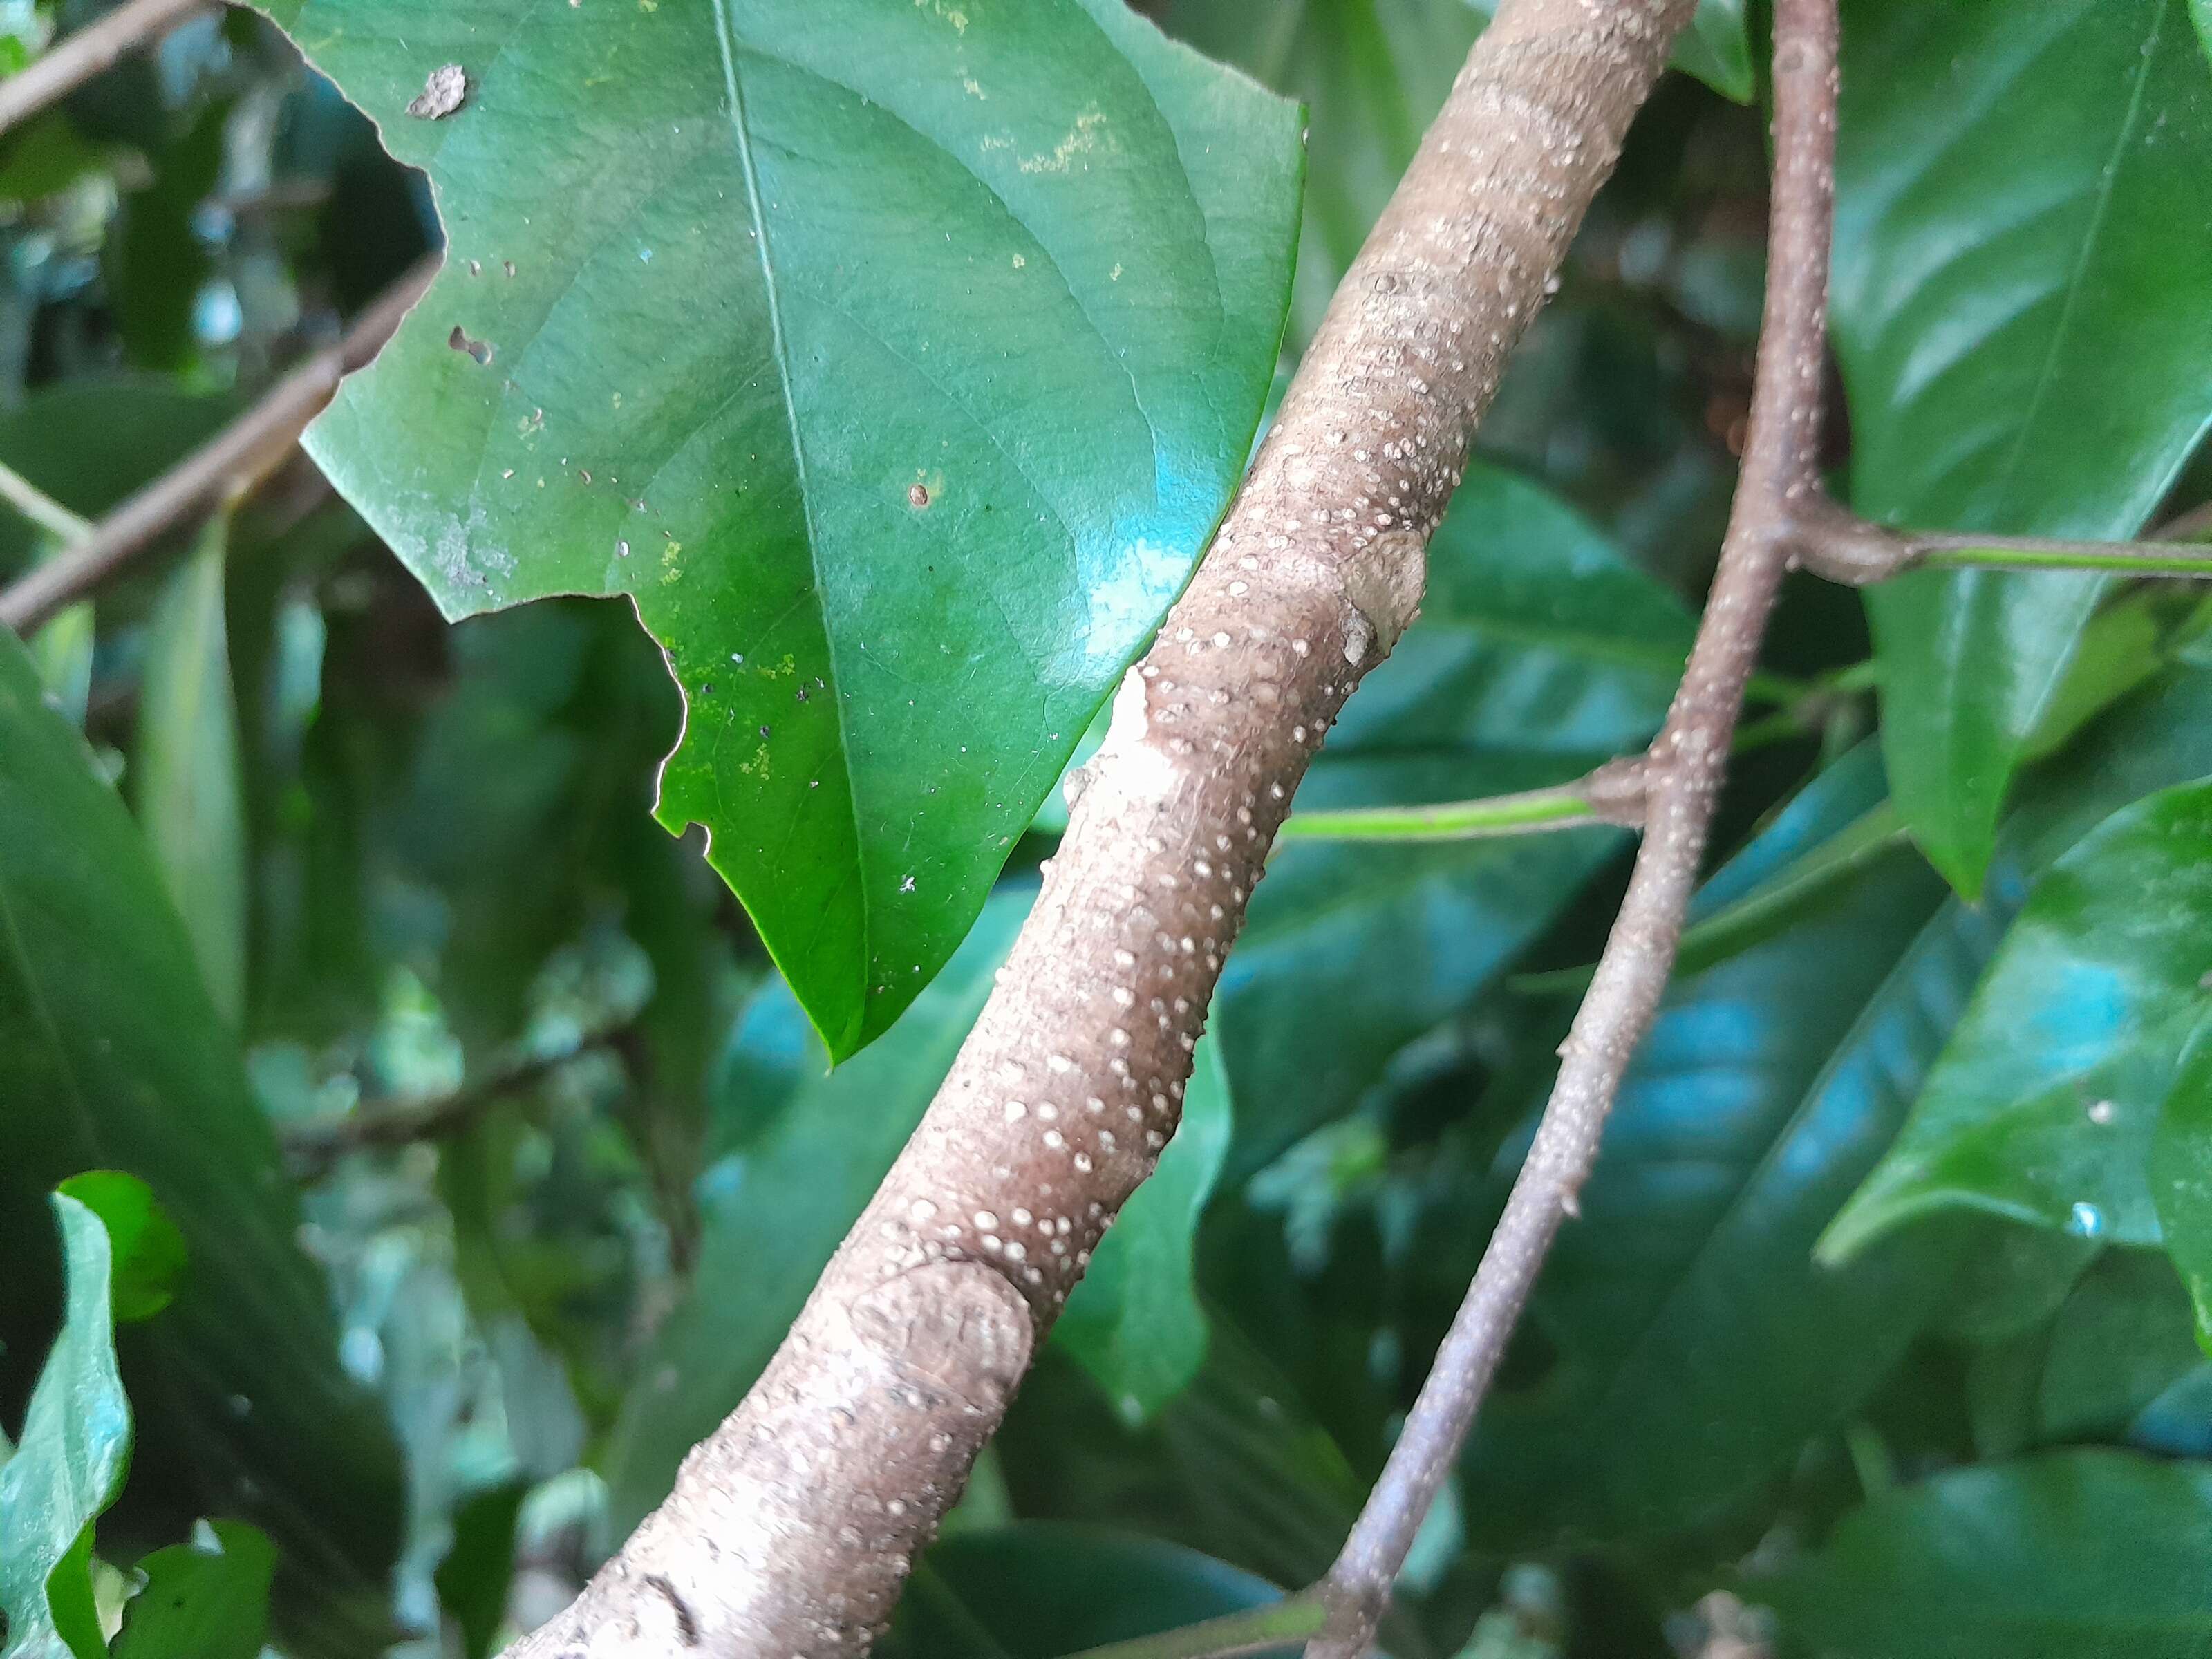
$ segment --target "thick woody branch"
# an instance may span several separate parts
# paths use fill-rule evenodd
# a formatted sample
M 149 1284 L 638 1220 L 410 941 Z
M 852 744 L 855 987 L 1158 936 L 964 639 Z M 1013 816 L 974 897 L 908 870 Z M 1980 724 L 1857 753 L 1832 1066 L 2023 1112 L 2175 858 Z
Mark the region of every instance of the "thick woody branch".
M 820 1659 L 865 1652 L 1109 1224 L 1173 1133 L 1206 1009 L 1291 794 L 1348 694 L 1411 622 L 1423 584 L 1425 544 L 1459 479 L 1470 434 L 1694 0 L 1509 0 L 1476 46 L 1396 195 L 1343 284 L 1213 548 L 1115 700 L 1110 732 L 997 988 L 927 1116 L 744 1404 L 685 1463 L 672 1494 L 568 1610 L 514 1650 L 537 1659 L 664 1654 Z
M 1561 1067 L 1530 1151 L 1469 1290 L 1381 1477 L 1327 1582 L 1331 1626 L 1307 1649 L 1309 1659 L 1357 1659 L 1364 1653 L 1418 1529 L 1449 1475 L 1553 1238 L 1575 1206 L 1631 1056 L 1652 1022 L 1676 956 L 1740 709 L 1791 548 L 1793 515 L 1816 494 L 1837 86 L 1835 0 L 1777 0 L 1775 27 L 1776 155 L 1767 292 L 1744 465 L 1715 580 L 1682 684 L 1647 761 L 1648 823 L 1623 906 L 1561 1054 Z
M 298 364 L 228 427 L 51 557 L 34 566 L 0 593 L 0 623 L 27 636 L 73 602 L 86 596 L 167 533 L 252 489 L 289 453 L 310 421 L 328 404 L 342 375 L 364 365 L 377 353 L 428 285 L 438 262 L 434 255 L 409 271 L 368 307 L 338 341 Z
M 6 131 L 108 68 L 129 52 L 158 38 L 176 24 L 205 8 L 208 0 L 128 0 L 91 25 L 64 39 L 39 58 L 0 83 L 0 132 Z

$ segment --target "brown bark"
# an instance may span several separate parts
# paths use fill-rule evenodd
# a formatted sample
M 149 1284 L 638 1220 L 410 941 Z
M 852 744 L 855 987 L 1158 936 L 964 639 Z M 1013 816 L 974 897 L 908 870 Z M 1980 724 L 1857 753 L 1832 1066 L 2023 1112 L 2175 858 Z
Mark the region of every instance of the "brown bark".
M 677 1653 L 815 1659 L 864 1653 L 1109 1222 L 1172 1133 L 1206 1008 L 1291 794 L 1347 695 L 1411 622 L 1423 583 L 1425 544 L 1459 479 L 1470 434 L 1695 0 L 1509 0 L 1477 45 L 1396 195 L 1343 284 L 1215 544 L 1144 661 L 1127 677 L 1060 853 L 990 1000 L 927 1115 L 744 1403 L 686 1462 L 672 1493 L 564 1613 L 512 1651 L 532 1658 Z
M 1307 1659 L 1358 1659 L 1366 1650 L 1418 1530 L 1455 1462 L 1553 1241 L 1576 1206 L 1632 1054 L 1650 1029 L 1673 969 L 1747 687 L 1783 577 L 1817 503 L 1838 84 L 1836 0 L 1777 0 L 1775 9 L 1775 160 L 1767 285 L 1744 462 L 1715 579 L 1680 687 L 1641 768 L 1647 818 L 1631 883 L 1587 995 L 1560 1049 L 1561 1066 L 1531 1147 L 1468 1292 L 1385 1468 L 1323 1588 L 1333 1611 L 1329 1627 L 1307 1648 Z

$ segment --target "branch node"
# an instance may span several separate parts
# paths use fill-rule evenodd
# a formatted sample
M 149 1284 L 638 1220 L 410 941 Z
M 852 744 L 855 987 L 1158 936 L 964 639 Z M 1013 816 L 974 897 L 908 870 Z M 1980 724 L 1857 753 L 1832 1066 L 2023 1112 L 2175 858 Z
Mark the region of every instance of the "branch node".
M 1608 762 L 1592 771 L 1577 791 L 1595 818 L 1622 828 L 1641 830 L 1647 822 L 1650 788 L 1651 763 L 1646 757 L 1631 757 Z
M 1838 505 L 1821 493 L 1810 493 L 1798 502 L 1781 527 L 1792 564 L 1825 580 L 1851 586 L 1872 586 L 1902 574 L 1918 562 L 1919 552 L 1904 538 Z

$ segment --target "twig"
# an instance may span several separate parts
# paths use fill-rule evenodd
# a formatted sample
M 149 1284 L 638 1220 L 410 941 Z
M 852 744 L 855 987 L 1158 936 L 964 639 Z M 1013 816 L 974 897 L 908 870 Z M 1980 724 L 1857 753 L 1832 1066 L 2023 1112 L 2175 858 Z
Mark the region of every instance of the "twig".
M 93 525 L 3 463 L 0 463 L 0 496 L 27 520 L 66 545 L 90 533 Z
M 526 1090 L 580 1056 L 607 1049 L 620 1034 L 609 1032 L 559 1054 L 529 1056 L 509 1062 L 447 1093 L 422 1099 L 379 1104 L 284 1127 L 281 1133 L 282 1148 L 289 1168 L 297 1181 L 308 1182 L 322 1177 L 348 1152 L 374 1147 L 392 1147 L 459 1134 L 470 1127 L 483 1109 L 507 1096 Z
M 1822 578 L 1850 586 L 1869 586 L 1923 568 L 2083 571 L 2138 577 L 2212 579 L 2212 514 L 2205 507 L 2172 521 L 2157 538 L 2130 541 L 2107 541 L 1889 529 L 1866 520 L 1823 497 L 1807 503 L 1801 512 L 1796 562 Z
M 121 58 L 204 7 L 208 0 L 129 0 L 94 23 L 62 40 L 37 59 L 0 83 L 0 132 L 6 131 L 113 64 Z
M 1070 1659 L 1235 1659 L 1293 1644 L 1315 1635 L 1324 1626 L 1328 1610 L 1318 1596 L 1311 1593 L 1153 1635 L 1085 1650 Z
M 1425 841 L 1486 839 L 1602 825 L 1639 830 L 1644 822 L 1645 789 L 1642 762 L 1640 758 L 1608 763 L 1573 783 L 1496 797 L 1426 805 L 1375 807 L 1293 812 L 1279 832 L 1279 840 Z
M 319 351 L 294 368 L 220 434 L 117 507 L 58 553 L 31 568 L 0 593 L 0 623 L 27 635 L 70 603 L 83 597 L 169 531 L 250 490 L 289 453 L 310 421 L 327 404 L 343 375 L 369 362 L 427 287 L 438 263 L 434 255 L 410 270 L 361 313 L 337 343 Z
M 1460 478 L 1472 430 L 1694 5 L 1692 0 L 1506 0 L 1484 33 L 1322 324 L 1211 550 L 1115 699 L 1112 723 L 1034 906 L 984 1008 L 926 1116 L 742 1405 L 686 1459 L 674 1488 L 574 1602 L 513 1651 L 542 1659 L 588 1651 L 600 1659 L 857 1659 L 885 1622 L 918 1552 L 959 1491 L 1101 1236 L 1174 1131 L 1206 1008 L 1292 791 L 1357 681 L 1387 654 L 1419 603 L 1427 542 Z
M 1470 1287 L 1386 1466 L 1325 1584 L 1333 1607 L 1330 1629 L 1307 1648 L 1308 1659 L 1356 1659 L 1365 1651 L 1415 1535 L 1450 1471 L 1555 1234 L 1576 1206 L 1629 1059 L 1655 1017 L 1684 926 L 1741 701 L 1790 555 L 1793 512 L 1816 490 L 1837 87 L 1837 0 L 1778 0 L 1775 14 L 1775 164 L 1765 305 L 1743 469 L 1711 596 L 1681 686 L 1650 757 L 1650 819 L 1626 896 L 1588 994 L 1563 1048 L 1561 1068 L 1531 1148 Z

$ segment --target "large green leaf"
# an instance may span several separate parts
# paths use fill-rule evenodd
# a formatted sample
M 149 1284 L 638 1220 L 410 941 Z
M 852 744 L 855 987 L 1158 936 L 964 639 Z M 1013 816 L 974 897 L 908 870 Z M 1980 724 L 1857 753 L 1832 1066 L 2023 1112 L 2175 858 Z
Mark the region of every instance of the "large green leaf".
M 202 531 L 193 552 L 165 586 L 150 627 L 142 684 L 137 761 L 131 776 L 137 814 L 194 947 L 202 976 L 219 1012 L 234 1030 L 241 1025 L 246 995 L 246 856 L 236 707 L 230 672 L 224 611 L 228 515 L 218 514 Z
M 2130 535 L 2157 503 L 2212 417 L 2212 386 L 2200 370 L 2212 344 L 2212 88 L 2180 0 L 2053 0 L 2027 9 L 1998 0 L 1915 6 L 1856 0 L 1845 8 L 1833 317 L 1852 408 L 1854 504 L 1876 518 L 1927 527 L 2095 537 Z M 2089 575 L 1923 572 L 1869 593 L 1884 690 L 1884 738 L 1898 804 L 1930 857 L 1964 894 L 1978 892 L 2008 787 L 2059 688 L 2102 585 Z
M 1834 905 L 1675 988 L 1630 1069 L 1581 1209 L 1557 1243 L 1525 1320 L 1534 1359 L 1487 1403 L 1464 1462 L 1469 1527 L 1478 1537 L 1514 1547 L 1553 1533 L 1613 1538 L 1655 1534 L 1715 1521 L 1786 1466 L 1806 1438 L 1852 1409 L 1886 1373 L 1945 1284 L 1954 1255 L 1949 1238 L 1915 1236 L 1837 1273 L 1814 1267 L 1810 1249 L 1821 1227 L 1880 1154 L 1995 942 L 1997 923 L 1961 906 L 1942 907 L 1942 883 L 1915 860 L 1892 857 L 1851 877 Z M 1772 832 L 1801 842 L 1845 830 L 1881 795 L 1877 757 L 1865 751 L 1819 779 Z M 1517 1164 L 1525 1134 L 1500 1158 L 1501 1180 Z
M 1846 1517 L 1823 1549 L 1771 1578 L 1754 1580 L 1747 1594 L 1776 1606 L 1782 1615 L 1784 1653 L 1854 1659 L 2198 1659 L 2212 1639 L 2212 1467 L 2166 1462 L 2123 1452 L 2081 1450 L 1948 1473 L 1918 1486 L 1892 1491 Z
M 377 1407 L 339 1370 L 325 1285 L 294 1241 L 300 1218 L 270 1131 L 252 1100 L 239 1052 L 199 984 L 189 943 L 137 830 L 71 728 L 46 708 L 27 655 L 12 639 L 0 638 L 0 1072 L 8 1092 L 0 1134 L 0 1391 L 19 1399 L 21 1357 L 40 1352 L 52 1328 L 59 1279 L 42 1197 L 48 1185 L 89 1167 L 118 1169 L 141 1176 L 188 1243 L 191 1267 L 173 1305 L 124 1334 L 122 1368 L 146 1431 L 131 1486 L 149 1521 L 173 1537 L 200 1513 L 234 1512 L 264 1526 L 284 1556 L 280 1610 L 303 1654 L 331 1649 L 346 1639 L 334 1622 L 351 1596 L 376 1606 L 397 1540 L 401 1476 Z
M 113 1650 L 114 1659 L 252 1659 L 262 1652 L 267 1630 L 270 1585 L 276 1565 L 275 1552 L 265 1534 L 242 1522 L 216 1521 L 197 1531 L 192 1541 L 157 1550 L 137 1563 L 146 1583 L 126 1607 L 125 1619 Z
M 1281 1595 L 1275 1587 L 1234 1567 L 1181 1547 L 1093 1527 L 1033 1523 L 950 1539 L 928 1553 L 881 1650 L 888 1659 L 1049 1659 L 1264 1605 Z
M 1930 1212 L 1962 1207 L 2135 1243 L 2155 1243 L 2160 1234 L 2148 1183 L 2148 1158 L 2185 1046 L 2212 1013 L 2212 782 L 2177 786 L 2117 812 L 2040 878 L 1892 1150 L 1828 1231 L 1822 1254 L 1839 1260 L 1880 1233 Z
M 324 467 L 454 617 L 555 592 L 629 593 L 688 700 L 688 732 L 663 773 L 660 817 L 674 829 L 696 820 L 836 1058 L 883 1031 L 949 956 L 1093 711 L 1183 581 L 1237 477 L 1271 374 L 1286 295 L 1300 167 L 1295 111 L 1166 40 L 1117 1 L 662 0 L 638 6 L 544 7 L 524 0 L 395 11 L 383 0 L 272 0 L 272 14 L 434 185 L 450 241 L 445 270 L 374 368 L 354 380 L 309 435 Z M 466 101 L 438 121 L 404 112 L 447 64 L 466 75 Z
M 1937 1228 L 1884 1242 L 1838 1268 L 1814 1263 L 1813 1243 L 1892 1139 L 2034 874 L 2052 864 L 2119 805 L 2212 768 L 2212 674 L 2178 673 L 2095 724 L 2026 792 L 2008 827 L 2000 878 L 1981 907 L 1936 903 L 1932 879 L 1896 855 L 1865 866 L 1801 925 L 1677 986 L 1633 1066 L 1577 1221 L 1563 1233 L 1530 1308 L 1528 1367 L 1485 1409 L 1468 1462 L 1470 1527 L 1504 1543 L 1525 1543 L 1534 1529 L 1632 1536 L 1712 1519 L 1790 1462 L 1805 1437 L 1851 1410 L 1883 1376 L 1942 1290 L 1957 1235 Z M 1812 857 L 1879 798 L 1869 753 L 1835 766 L 1709 884 L 1708 894 L 1724 901 L 1777 874 L 1770 843 Z
M 2152 1196 L 2166 1245 L 2192 1297 L 2201 1340 L 2212 1350 L 2212 1016 L 2201 1022 L 2179 1060 L 2152 1146 L 2149 1172 Z
M 698 1184 L 703 1231 L 691 1288 L 663 1323 L 623 1411 L 606 1465 L 614 1521 L 625 1528 L 666 1493 L 683 1455 L 732 1409 L 775 1351 L 838 1243 L 881 1181 L 937 1090 L 990 989 L 993 977 L 1029 908 L 1028 894 L 998 896 L 951 963 L 922 994 L 893 1036 L 831 1073 L 821 1039 L 808 1030 L 791 991 L 780 985 L 755 999 L 736 1036 L 728 1085 L 741 1092 L 732 1109 L 761 1113 L 767 1122 L 760 1131 L 724 1130 L 742 1148 L 710 1166 Z
M 114 1501 L 129 1461 L 132 1424 L 116 1359 L 110 1296 L 112 1255 L 108 1232 L 94 1210 L 64 1194 L 53 1199 L 67 1262 L 67 1301 L 63 1324 L 38 1379 L 15 1454 L 0 1469 L 0 1612 L 5 1614 L 7 1640 L 0 1659 L 100 1659 L 106 1649 L 94 1607 L 89 1570 L 94 1522 Z
M 1350 702 L 1299 792 L 1297 806 L 1322 809 L 1478 797 L 1565 781 L 1642 744 L 1662 718 L 1692 627 L 1678 601 L 1548 493 L 1492 466 L 1470 467 L 1433 546 L 1422 616 Z M 1248 1170 L 1352 1105 L 1402 1046 L 1463 1007 L 1626 842 L 1625 832 L 1590 830 L 1510 841 L 1416 843 L 1286 842 L 1271 862 L 1221 986 L 1220 1039 L 1243 1112 L 1237 1166 Z

